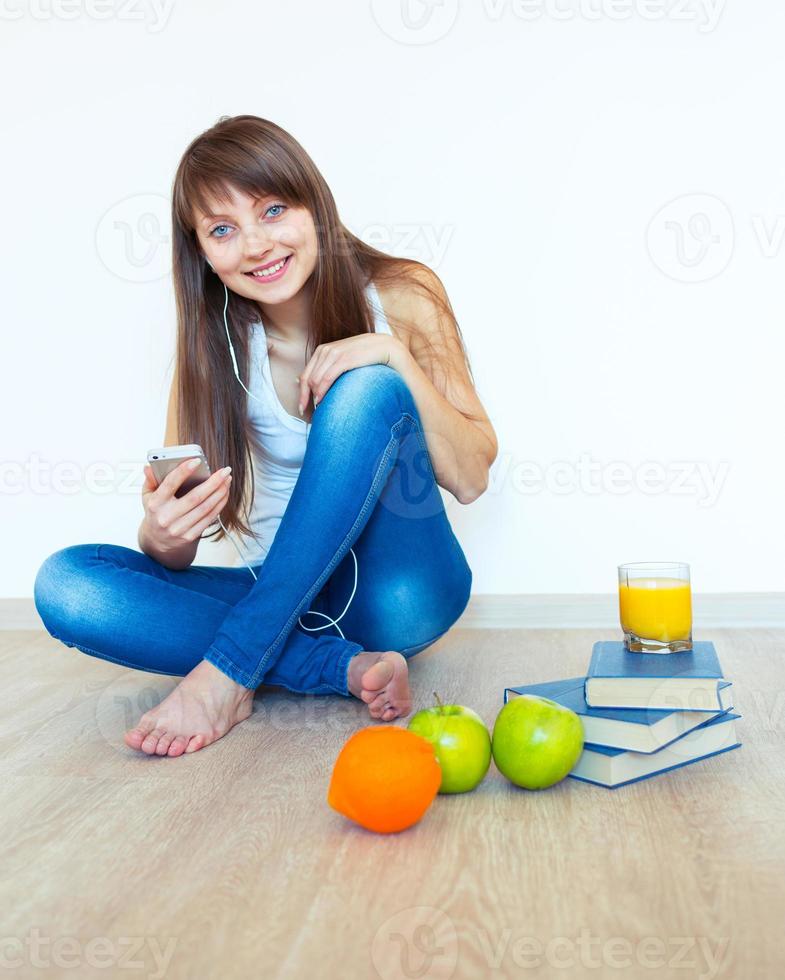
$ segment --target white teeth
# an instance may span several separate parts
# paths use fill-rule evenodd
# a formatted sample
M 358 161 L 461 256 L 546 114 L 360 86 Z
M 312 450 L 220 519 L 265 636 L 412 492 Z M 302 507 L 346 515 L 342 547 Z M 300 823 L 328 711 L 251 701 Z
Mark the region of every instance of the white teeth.
M 265 270 L 252 272 L 251 274 L 256 277 L 267 277 L 276 273 L 282 268 L 286 261 L 285 259 L 275 265 Z

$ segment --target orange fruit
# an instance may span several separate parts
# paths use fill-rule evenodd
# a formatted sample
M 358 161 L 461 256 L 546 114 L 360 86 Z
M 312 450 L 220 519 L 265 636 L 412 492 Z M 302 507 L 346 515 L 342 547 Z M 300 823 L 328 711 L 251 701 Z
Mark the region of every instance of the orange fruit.
M 369 726 L 357 732 L 346 741 L 335 762 L 327 797 L 329 805 L 338 812 L 369 830 L 381 833 L 398 832 L 411 826 L 420 820 L 437 794 L 441 781 L 441 770 L 432 743 L 416 733 L 397 726 Z

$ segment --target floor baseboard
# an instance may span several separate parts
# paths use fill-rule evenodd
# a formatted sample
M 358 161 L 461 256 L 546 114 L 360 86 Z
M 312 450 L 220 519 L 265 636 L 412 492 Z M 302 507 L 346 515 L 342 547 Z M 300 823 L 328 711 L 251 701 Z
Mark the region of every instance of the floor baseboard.
M 547 595 L 531 594 L 481 594 L 472 596 L 464 613 L 455 625 L 460 628 L 500 629 L 543 628 L 618 628 L 618 598 L 610 594 Z M 730 593 L 726 594 L 697 594 L 693 596 L 694 623 L 700 628 L 785 628 L 785 593 Z M 44 628 L 31 598 L 0 598 L 0 630 L 38 630 Z
M 488 595 L 473 595 L 465 612 L 456 625 L 468 628 L 607 628 L 619 630 L 618 598 L 615 594 L 515 595 Z M 693 596 L 693 612 L 695 625 L 699 628 L 785 628 L 785 593 L 729 593 L 725 594 L 697 594 Z

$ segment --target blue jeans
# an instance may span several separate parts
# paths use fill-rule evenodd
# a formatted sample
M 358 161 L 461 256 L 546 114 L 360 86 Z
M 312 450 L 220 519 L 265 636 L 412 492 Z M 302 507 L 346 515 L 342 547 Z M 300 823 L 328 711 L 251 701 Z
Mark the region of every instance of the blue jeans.
M 408 658 L 437 641 L 462 614 L 470 595 L 472 573 L 450 525 L 436 482 L 414 399 L 399 373 L 384 364 L 350 369 L 335 380 L 314 413 L 302 468 L 270 549 L 262 563 L 254 566 L 256 582 L 247 567 L 194 566 L 175 572 L 137 550 L 110 544 L 76 544 L 49 555 L 38 571 L 34 587 L 35 605 L 48 632 L 66 645 L 120 665 L 168 675 L 185 675 L 205 658 L 238 683 L 252 689 L 263 683 L 302 693 L 348 695 L 347 672 L 350 659 L 362 650 L 398 650 Z M 327 621 L 305 615 L 310 608 L 337 618 L 346 606 L 355 579 L 351 546 L 358 559 L 357 591 L 340 624 L 345 640 L 333 626 L 312 634 L 301 629 L 298 617 L 311 629 Z

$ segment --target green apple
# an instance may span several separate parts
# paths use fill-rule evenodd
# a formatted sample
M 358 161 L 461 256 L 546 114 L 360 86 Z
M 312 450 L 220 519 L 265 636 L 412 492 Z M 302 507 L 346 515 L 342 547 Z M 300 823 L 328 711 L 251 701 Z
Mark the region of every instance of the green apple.
M 576 713 L 550 699 L 534 695 L 515 696 L 505 704 L 497 716 L 493 729 L 492 750 L 496 766 L 508 780 L 521 787 L 532 790 L 550 787 L 565 778 L 574 766 L 583 750 L 584 734 L 582 722 Z
M 443 705 L 436 695 L 437 706 L 418 711 L 409 721 L 408 728 L 431 742 L 442 770 L 442 778 L 439 794 L 459 793 L 472 790 L 482 781 L 490 766 L 491 752 L 491 736 L 480 716 L 470 708 L 458 705 Z

